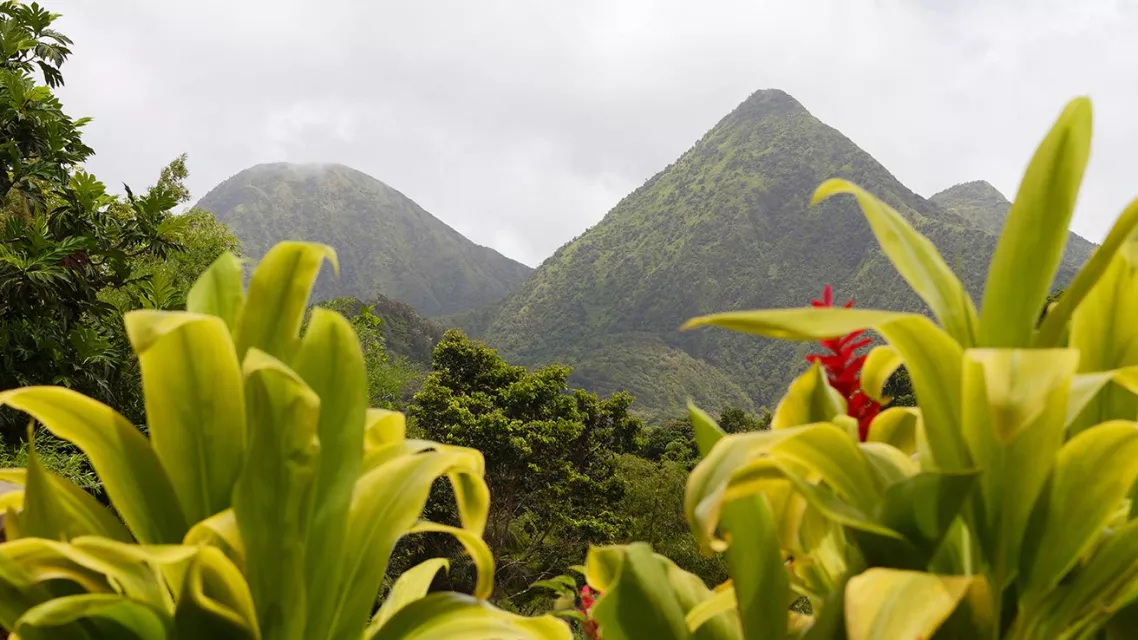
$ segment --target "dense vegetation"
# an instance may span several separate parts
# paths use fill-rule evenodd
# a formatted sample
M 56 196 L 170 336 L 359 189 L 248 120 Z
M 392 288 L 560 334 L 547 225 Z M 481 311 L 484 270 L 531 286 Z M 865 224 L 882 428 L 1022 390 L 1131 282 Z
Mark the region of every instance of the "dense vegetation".
M 981 294 L 985 270 L 997 238 L 962 215 L 912 193 L 874 159 L 839 132 L 825 125 L 784 92 L 758 91 L 709 131 L 693 148 L 618 204 L 601 222 L 548 258 L 525 284 L 493 309 L 457 319 L 458 324 L 521 364 L 568 363 L 575 367 L 574 383 L 602 394 L 628 388 L 651 416 L 681 412 L 687 394 L 710 406 L 770 406 L 802 366 L 805 349 L 796 345 L 727 334 L 681 334 L 675 330 L 687 317 L 724 309 L 798 306 L 816 296 L 824 283 L 832 283 L 838 296 L 856 298 L 860 306 L 917 311 L 925 308 L 874 245 L 871 230 L 852 202 L 837 200 L 810 208 L 810 197 L 817 184 L 833 176 L 851 179 L 892 205 L 944 252 L 974 298 Z M 1089 243 L 1072 242 L 1056 278 L 1059 285 L 1067 283 L 1088 255 Z
M 85 120 L 67 116 L 53 90 L 63 84 L 62 66 L 70 55 L 71 40 L 51 27 L 56 16 L 35 5 L 6 2 L 0 4 L 0 313 L 0 389 L 39 384 L 61 384 L 103 400 L 136 421 L 142 419 L 137 367 L 133 364 L 119 315 L 130 308 L 175 308 L 182 305 L 187 288 L 215 257 L 239 245 L 227 230 L 204 211 L 175 216 L 171 211 L 190 197 L 183 183 L 188 174 L 184 155 L 162 169 L 155 184 L 137 195 L 128 188 L 125 199 L 108 193 L 103 183 L 81 167 L 94 151 L 81 140 Z M 11 411 L 0 409 L 0 443 L 10 442 L 26 426 Z
M 299 239 L 326 243 L 337 248 L 341 266 L 339 279 L 326 272 L 317 283 L 316 298 L 347 296 L 367 301 L 380 294 L 407 303 L 425 316 L 439 316 L 467 310 L 501 299 L 528 277 L 531 269 L 488 248 L 476 245 L 391 187 L 363 173 L 341 165 L 299 165 L 276 163 L 255 166 L 236 174 L 210 191 L 198 204 L 232 227 L 248 255 L 256 259 L 281 239 Z

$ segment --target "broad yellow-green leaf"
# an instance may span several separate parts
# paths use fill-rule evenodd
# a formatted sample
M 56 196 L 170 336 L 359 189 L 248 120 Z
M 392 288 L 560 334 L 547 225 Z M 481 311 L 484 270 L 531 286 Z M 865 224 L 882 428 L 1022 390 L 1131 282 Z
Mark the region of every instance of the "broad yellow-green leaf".
M 366 640 L 485 640 L 573 640 L 568 624 L 551 616 L 529 618 L 499 610 L 485 602 L 457 593 L 441 592 L 432 594 L 411 603 L 401 609 L 373 635 L 365 636 Z
M 919 464 L 913 460 L 912 456 L 891 445 L 879 442 L 864 442 L 857 446 L 865 457 L 881 491 L 916 474 L 920 471 Z
M 662 640 L 684 640 L 691 637 L 685 621 L 685 612 L 669 580 L 663 564 L 645 543 L 635 543 L 627 546 L 604 549 L 591 548 L 586 559 L 586 574 L 589 584 L 602 593 L 590 612 L 597 623 L 599 635 L 607 640 L 635 640 L 641 638 L 652 638 Z
M 277 244 L 264 256 L 254 272 L 250 282 L 247 300 L 240 317 L 235 335 L 238 357 L 243 359 L 250 348 L 257 348 L 288 364 L 299 347 L 299 332 L 311 290 L 319 273 L 323 261 L 327 259 L 339 273 L 335 250 L 325 245 L 302 242 L 282 242 Z
M 972 586 L 974 578 L 967 576 L 940 576 L 922 572 L 877 568 L 872 568 L 850 579 L 845 590 L 846 629 L 850 640 L 907 639 L 930 638 L 955 610 Z
M 194 525 L 187 534 L 183 543 L 191 546 L 209 545 L 217 548 L 223 552 L 238 569 L 243 571 L 245 566 L 245 547 L 241 537 L 235 514 L 233 509 L 227 509 Z
M 131 541 L 130 534 L 118 518 L 83 490 L 64 478 L 52 475 L 40 464 L 35 451 L 35 444 L 33 436 L 29 441 L 29 453 L 23 509 L 19 519 L 19 537 L 38 537 L 56 540 L 65 540 L 84 535 L 98 535 L 124 542 Z M 18 536 L 8 536 L 12 540 Z
M 864 363 L 860 378 L 860 385 L 863 392 L 871 398 L 882 404 L 888 403 L 890 399 L 884 396 L 884 388 L 891 376 L 903 363 L 900 353 L 893 347 L 889 345 L 880 345 L 873 348 L 869 353 Z
M 690 609 L 685 618 L 689 630 L 695 632 L 706 623 L 718 615 L 734 611 L 738 608 L 734 586 L 728 586 L 714 592 L 711 598 L 703 601 Z
M 494 565 L 494 557 L 489 547 L 481 537 L 480 532 L 476 533 L 466 529 L 425 521 L 421 521 L 407 531 L 410 533 L 444 533 L 452 536 L 461 543 L 471 559 L 476 571 L 477 577 L 473 596 L 480 599 L 488 599 L 493 591 Z
M 480 473 L 476 459 L 457 447 L 396 457 L 365 473 L 356 483 L 349 514 L 345 547 L 354 551 L 347 555 L 332 605 L 332 616 L 325 637 L 332 638 L 349 637 L 365 624 L 377 594 L 392 550 L 397 540 L 415 526 L 426 503 L 431 485 L 437 478 L 453 473 Z
M 449 561 L 444 558 L 432 558 L 420 563 L 401 574 L 392 586 L 387 596 L 368 626 L 365 637 L 373 637 L 379 630 L 394 614 L 407 605 L 422 598 L 427 594 L 431 584 L 440 570 L 449 570 Z
M 169 615 L 144 604 L 117 595 L 107 594 L 83 594 L 60 597 L 49 600 L 27 611 L 17 624 L 14 630 L 23 640 L 65 640 L 71 638 L 113 638 L 125 640 L 165 640 L 171 637 Z M 74 623 L 82 623 L 83 629 L 78 628 Z
M 964 380 L 964 432 L 977 467 L 981 470 L 979 499 L 971 501 L 980 544 L 993 568 L 992 588 L 998 592 L 1006 588 L 1014 579 L 1018 569 L 1020 548 L 1032 507 L 1041 491 L 1063 441 L 1068 393 L 1077 363 L 1079 353 L 1069 350 L 972 349 L 966 353 Z
M 726 435 L 711 416 L 696 406 L 690 399 L 687 404 L 694 435 L 701 457 L 706 456 L 720 439 Z
M 1098 538 L 1100 532 L 1112 517 L 1117 505 L 1126 497 L 1138 476 L 1138 422 L 1115 421 L 1103 424 L 1079 434 L 1066 443 L 1059 452 L 1052 473 L 1035 507 L 1026 532 L 1020 566 L 1021 583 L 1020 600 L 1029 603 L 1039 600 L 1052 590 Z
M 236 331 L 245 300 L 243 284 L 242 261 L 231 253 L 227 252 L 217 258 L 202 274 L 188 292 L 186 310 L 193 313 L 207 314 L 221 317 L 230 331 Z
M 963 346 L 968 347 L 974 343 L 978 323 L 976 310 L 971 299 L 961 283 L 945 262 L 935 246 L 915 229 L 898 213 L 888 205 L 854 184 L 840 179 L 830 179 L 815 190 L 811 205 L 838 194 L 850 194 L 855 196 L 881 248 L 899 273 L 925 302 L 949 334 Z
M 1043 601 L 1022 612 L 1015 623 L 1022 637 L 1059 638 L 1062 631 L 1078 626 L 1093 630 L 1101 627 L 1118 608 L 1117 597 L 1138 585 L 1138 520 L 1131 520 L 1116 531 L 1106 533 L 1102 545 L 1082 565 L 1070 580 L 1048 593 Z
M 17 620 L 29 609 L 53 597 L 46 585 L 37 583 L 33 577 L 3 551 L 4 547 L 0 544 L 0 627 L 11 630 L 14 626 Z
M 754 432 L 726 436 L 717 441 L 704 458 L 693 470 L 686 485 L 684 503 L 685 515 L 703 552 L 708 554 L 726 549 L 726 543 L 715 535 L 716 528 L 719 522 L 726 490 L 736 472 L 764 453 L 775 443 L 790 436 L 807 427 Z
M 235 565 L 218 549 L 204 546 L 192 559 L 187 569 L 174 615 L 174 626 L 179 638 L 232 638 L 236 640 L 256 640 L 261 637 L 257 626 L 255 606 L 244 577 Z
M 871 423 L 867 435 L 867 442 L 877 442 L 890 445 L 910 456 L 917 451 L 918 437 L 921 417 L 920 410 L 912 407 L 891 407 L 877 415 Z
M 943 473 L 931 471 L 924 471 L 890 486 L 874 514 L 875 521 L 902 535 L 912 546 L 914 552 L 912 569 L 927 566 L 964 506 L 977 480 L 977 473 Z
M 963 351 L 958 343 L 922 315 L 896 320 L 877 327 L 877 331 L 902 355 L 920 406 L 924 438 L 928 445 L 928 460 L 922 461 L 944 471 L 957 471 L 973 468 L 967 448 L 961 435 L 961 366 Z
M 1052 348 L 1062 346 L 1060 342 L 1067 326 L 1076 310 L 1108 269 L 1118 252 L 1124 248 L 1138 228 L 1138 198 L 1127 206 L 1117 219 L 1101 245 L 1097 248 L 1064 291 L 1052 309 L 1048 311 L 1035 337 L 1034 346 L 1041 348 Z
M 824 372 L 818 363 L 814 363 L 807 371 L 791 382 L 787 392 L 780 401 L 772 417 L 771 429 L 781 429 L 819 422 L 830 422 L 837 416 L 846 414 L 847 407 L 845 398 L 829 385 Z
M 151 446 L 169 475 L 188 522 L 198 522 L 229 507 L 233 488 L 245 458 L 246 438 L 245 408 L 241 370 L 229 331 L 224 321 L 217 316 L 165 311 L 141 310 L 127 313 L 124 320 L 128 336 L 139 359 Z
M 1116 252 L 1107 268 L 1073 313 L 1068 345 L 1080 351 L 1079 373 L 1090 374 L 1125 369 L 1138 365 L 1138 328 L 1133 320 L 1138 314 L 1138 234 L 1133 234 Z M 1071 434 L 1077 433 L 1093 425 L 1112 419 L 1134 419 L 1138 414 L 1138 399 L 1131 390 L 1107 383 L 1081 410 L 1070 426 Z
M 726 551 L 726 557 L 735 588 L 733 600 L 737 600 L 738 618 L 742 628 L 742 637 L 748 640 L 780 640 L 786 636 L 787 621 L 785 601 L 789 592 L 789 576 L 783 564 L 778 537 L 778 524 L 765 495 L 750 495 L 727 503 L 723 508 L 723 526 L 729 545 Z M 693 628 L 689 617 L 689 628 Z
M 178 543 L 189 528 L 169 478 L 146 438 L 125 418 L 106 405 L 70 390 L 57 387 L 27 387 L 0 393 L 0 403 L 29 413 L 57 436 L 70 441 L 86 453 L 102 482 L 112 502 L 136 538 L 143 543 Z
M 678 567 L 674 562 L 659 554 L 653 554 L 654 558 L 663 566 L 666 578 L 678 601 L 685 616 L 694 608 L 714 597 L 714 591 L 708 588 L 703 579 Z M 739 611 L 731 610 L 715 615 L 692 634 L 692 640 L 742 640 L 744 636 Z M 779 610 L 779 615 L 785 614 L 785 605 Z
M 344 555 L 355 552 L 343 545 L 351 495 L 362 465 L 365 414 L 367 410 L 367 373 L 360 344 L 350 324 L 341 315 L 325 309 L 315 308 L 294 363 L 295 370 L 320 400 L 320 413 L 317 433 L 320 445 L 320 458 L 314 490 L 312 519 L 309 528 L 306 556 L 306 572 L 309 594 L 308 637 L 316 637 L 327 625 Z
M 727 312 L 692 318 L 681 327 L 685 330 L 705 326 L 715 326 L 741 332 L 781 339 L 809 341 L 834 338 L 862 329 L 878 326 L 882 324 L 908 317 L 922 317 L 908 313 L 851 308 L 817 308 L 805 307 L 798 308 Z
M 1090 150 L 1091 126 L 1091 105 L 1087 98 L 1078 98 L 1069 103 L 1035 153 L 1025 173 L 1014 202 L 1008 212 L 1003 231 L 995 249 L 985 285 L 978 344 L 984 347 L 1020 348 L 1030 346 L 1041 308 L 1051 288 L 1067 239 L 1068 229 Z
M 401 412 L 370 408 L 366 412 L 364 435 L 364 448 L 365 454 L 389 444 L 400 442 L 405 439 L 406 429 L 405 416 Z
M 718 624 L 724 628 L 699 629 L 723 611 L 709 609 L 708 601 L 695 605 L 688 611 L 687 621 L 690 630 L 706 633 L 719 633 L 731 637 L 735 627 L 749 640 L 769 634 L 776 638 L 781 626 L 769 611 L 783 607 L 773 594 L 788 591 L 788 576 L 783 566 L 779 548 L 779 529 L 771 508 L 764 496 L 748 495 L 723 506 L 721 526 L 730 542 L 727 552 L 727 559 L 732 573 L 736 578 L 743 601 L 736 614 L 725 620 L 719 620 Z M 703 457 L 709 454 L 716 443 L 726 435 L 711 417 L 689 401 L 688 406 L 697 444 Z M 735 591 L 731 588 L 730 609 L 736 609 Z M 693 620 L 692 613 L 696 607 L 704 607 Z
M 317 434 L 320 406 L 320 399 L 298 376 L 279 361 L 259 349 L 251 349 L 244 362 L 246 398 L 250 435 L 247 461 L 233 491 L 233 508 L 246 550 L 246 573 L 257 609 L 257 617 L 262 634 L 267 639 L 286 638 L 305 639 L 306 610 L 305 553 L 319 453 Z M 347 547 L 355 553 L 359 547 Z

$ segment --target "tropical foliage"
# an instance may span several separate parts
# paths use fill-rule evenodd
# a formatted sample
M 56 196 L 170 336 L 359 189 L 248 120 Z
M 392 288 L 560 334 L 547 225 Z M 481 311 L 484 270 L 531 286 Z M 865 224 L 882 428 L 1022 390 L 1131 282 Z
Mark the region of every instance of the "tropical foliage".
M 1138 201 L 1123 211 L 1104 243 L 1039 322 L 1056 274 L 1090 147 L 1091 113 L 1088 99 L 1070 102 L 1032 159 L 995 250 L 979 310 L 935 247 L 892 207 L 844 179 L 827 181 L 816 191 L 815 203 L 840 194 L 854 194 L 884 253 L 938 320 L 904 312 L 825 307 L 732 312 L 694 318 L 686 327 L 714 326 L 783 340 L 826 340 L 870 328 L 888 343 L 872 350 L 860 377 L 861 391 L 879 401 L 888 375 L 903 363 L 912 382 L 918 406 L 886 408 L 871 421 L 866 442 L 859 442 L 856 419 L 817 363 L 792 383 L 774 413 L 771 431 L 728 435 L 698 408 L 691 411 L 702 459 L 687 482 L 683 506 L 692 531 L 704 553 L 723 553 L 731 580 L 713 590 L 644 544 L 593 548 L 584 567 L 590 587 L 602 593 L 588 613 L 604 640 L 632 638 L 1130 638 L 1138 627 L 1138 519 L 1133 500 L 1138 468 L 1138 358 L 1133 349 L 1138 327 L 1132 322 L 1138 291 Z M 814 616 L 787 610 L 798 595 L 809 597 Z
M 483 601 L 493 591 L 494 559 L 481 537 L 490 510 L 482 455 L 476 450 L 405 438 L 403 414 L 368 408 L 368 383 L 363 351 L 347 318 L 318 307 L 301 336 L 307 298 L 324 259 L 336 264 L 331 248 L 303 243 L 281 243 L 264 257 L 244 292 L 240 260 L 226 253 L 190 289 L 186 311 L 136 310 L 125 315 L 126 328 L 141 365 L 149 438 L 107 405 L 62 387 L 30 387 L 0 392 L 0 402 L 30 414 L 57 436 L 71 441 L 88 455 L 114 506 L 113 513 L 67 480 L 43 469 L 32 450 L 27 468 L 0 470 L 0 480 L 19 489 L 4 492 L 6 542 L 0 544 L 0 625 L 24 638 L 182 638 L 218 635 L 229 638 L 569 638 L 568 627 L 552 618 L 525 618 L 495 610 Z M 425 530 L 453 535 L 468 551 L 478 572 L 473 595 L 426 592 L 445 560 L 431 559 L 401 575 L 372 616 L 391 550 L 400 537 Z M 459 523 L 453 527 L 419 519 L 433 481 L 449 478 Z
M 170 211 L 189 197 L 183 182 L 187 175 L 184 155 L 168 165 L 146 193 L 119 198 L 108 194 L 103 184 L 80 166 L 94 152 L 81 141 L 84 120 L 66 116 L 53 90 L 63 83 L 61 67 L 70 55 L 70 40 L 52 27 L 57 16 L 36 5 L 9 1 L 0 3 L 0 390 L 28 384 L 57 384 L 85 392 L 139 419 L 137 376 L 120 320 L 120 309 L 141 306 L 175 307 L 196 276 L 223 251 L 235 248 L 235 240 L 207 214 L 173 216 Z M 10 436 L 24 426 L 11 411 L 0 410 L 0 431 Z

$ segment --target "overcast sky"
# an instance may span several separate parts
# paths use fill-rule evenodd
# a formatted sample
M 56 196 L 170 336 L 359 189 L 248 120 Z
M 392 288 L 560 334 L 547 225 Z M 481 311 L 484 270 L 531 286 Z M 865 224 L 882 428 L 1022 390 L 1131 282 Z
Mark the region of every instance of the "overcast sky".
M 76 41 L 61 95 L 70 114 L 93 117 L 86 139 L 98 152 L 89 167 L 108 184 L 150 185 L 163 164 L 187 151 L 195 200 L 220 181 L 253 164 L 274 161 L 345 163 L 388 183 L 475 241 L 533 266 L 600 219 L 620 198 L 672 161 L 755 89 L 780 87 L 876 157 L 908 186 L 925 197 L 957 182 L 985 178 L 1011 198 L 1030 154 L 1068 98 L 1085 93 L 1095 101 L 1095 141 L 1074 230 L 1098 242 L 1119 210 L 1138 192 L 1138 5 L 1135 0 L 776 0 L 726 1 L 704 0 L 404 0 L 42 0 L 64 16 L 59 27 Z

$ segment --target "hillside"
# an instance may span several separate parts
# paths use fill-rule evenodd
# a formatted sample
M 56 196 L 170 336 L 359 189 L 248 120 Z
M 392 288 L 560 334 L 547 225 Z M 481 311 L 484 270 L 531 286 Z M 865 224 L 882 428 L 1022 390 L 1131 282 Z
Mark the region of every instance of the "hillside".
M 822 123 L 785 92 L 769 90 L 754 93 L 677 160 L 622 200 L 600 223 L 547 259 L 524 285 L 495 306 L 461 317 L 459 324 L 518 362 L 537 365 L 557 359 L 576 366 L 573 382 L 603 394 L 627 386 L 649 413 L 677 413 L 689 393 L 708 409 L 773 403 L 800 366 L 810 346 L 756 339 L 716 329 L 681 333 L 676 328 L 693 315 L 736 309 L 804 306 L 830 282 L 840 298 L 855 297 L 860 306 L 921 310 L 921 305 L 879 250 L 869 228 L 851 197 L 837 198 L 810 209 L 812 191 L 828 177 L 849 178 L 886 200 L 933 240 L 978 300 L 996 235 L 962 213 L 920 197 L 900 183 L 886 168 L 838 131 Z M 1085 256 L 1076 249 L 1065 260 L 1059 280 L 1068 281 Z
M 1007 198 L 988 182 L 980 180 L 956 185 L 931 196 L 929 200 L 942 208 L 964 217 L 982 229 L 998 235 L 1001 231 L 1011 203 Z M 1097 246 L 1072 232 L 1068 236 L 1067 259 L 1073 264 L 1083 264 Z
M 245 254 L 255 259 L 281 239 L 300 239 L 327 243 L 337 249 L 341 268 L 339 280 L 327 271 L 320 276 L 315 295 L 319 300 L 343 295 L 365 300 L 381 295 L 406 302 L 422 315 L 435 316 L 457 313 L 497 301 L 521 284 L 533 270 L 486 247 L 475 244 L 394 189 L 363 173 L 338 164 L 306 165 L 277 163 L 252 166 L 219 184 L 196 205 L 211 211 L 242 240 Z

